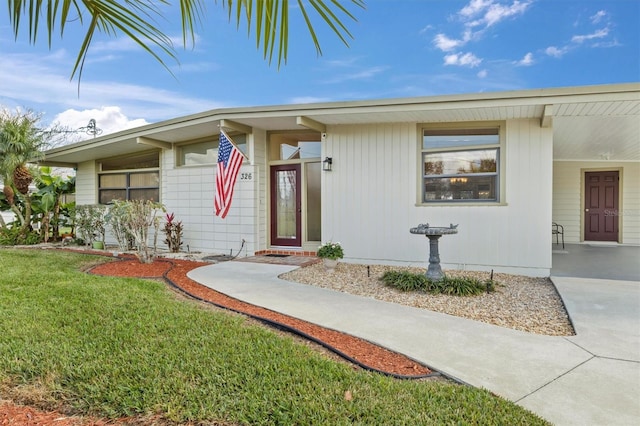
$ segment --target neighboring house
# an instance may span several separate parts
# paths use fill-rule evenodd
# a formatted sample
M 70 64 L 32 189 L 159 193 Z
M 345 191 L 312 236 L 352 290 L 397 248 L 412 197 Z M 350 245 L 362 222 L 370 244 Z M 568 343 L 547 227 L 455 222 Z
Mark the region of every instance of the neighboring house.
M 211 110 L 52 149 L 46 153 L 46 164 L 77 168 L 77 204 L 106 203 L 115 198 L 149 198 L 160 201 L 184 223 L 185 249 L 234 255 L 245 240 L 244 255 L 282 251 L 306 254 L 314 253 L 321 241 L 341 241 L 348 262 L 427 265 L 429 240 L 408 230 L 423 222 L 438 226 L 458 224 L 459 234 L 445 236 L 439 241 L 443 267 L 499 271 L 545 277 L 550 273 L 553 246 L 551 222 L 563 224 L 567 243 L 603 241 L 620 244 L 640 245 L 640 83 L 625 84 L 443 96 Z M 218 135 L 221 126 L 249 157 L 240 170 L 230 214 L 223 220 L 213 215 Z M 332 159 L 331 171 L 322 171 L 325 158 Z

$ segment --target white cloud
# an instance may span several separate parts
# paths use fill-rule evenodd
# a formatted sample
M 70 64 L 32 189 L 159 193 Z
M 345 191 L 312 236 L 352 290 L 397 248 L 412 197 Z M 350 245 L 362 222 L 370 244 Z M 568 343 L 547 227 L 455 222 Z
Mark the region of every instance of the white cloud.
M 506 19 L 520 15 L 523 15 L 531 4 L 533 0 L 515 0 L 509 3 L 505 3 L 495 0 L 472 0 L 458 12 L 458 16 L 462 22 L 464 29 L 460 38 L 452 38 L 443 33 L 438 33 L 432 41 L 435 47 L 445 52 L 449 52 L 459 49 L 468 43 L 473 40 L 479 40 L 487 29 Z
M 495 0 L 471 0 L 468 4 L 459 11 L 459 14 L 464 17 L 472 17 L 480 13 L 492 4 Z
M 484 22 L 488 26 L 494 25 L 505 19 L 515 16 L 524 14 L 531 3 L 531 1 L 525 1 L 523 2 L 515 0 L 512 4 L 507 6 L 497 3 L 491 5 L 484 16 Z
M 494 0 L 471 0 L 468 4 L 459 11 L 459 15 L 467 27 L 477 27 L 482 26 L 487 27 L 492 26 L 508 18 L 523 14 L 531 4 L 533 0 L 524 0 L 526 1 L 515 0 L 510 3 L 504 3 Z
M 450 51 L 459 47 L 464 43 L 460 40 L 451 39 L 441 33 L 435 36 L 433 42 L 435 46 L 439 49 L 443 51 Z
M 546 47 L 545 52 L 546 54 L 553 57 L 559 58 L 561 57 L 568 52 L 569 49 L 566 47 L 559 48 L 555 46 L 551 46 L 547 48 Z
M 488 72 L 485 68 L 477 73 L 477 76 L 482 79 L 486 78 L 488 76 Z
M 590 19 L 593 24 L 597 24 L 603 20 L 607 15 L 607 12 L 603 10 L 600 10 L 590 18 Z
M 571 41 L 577 43 L 582 43 L 585 41 L 596 39 L 601 39 L 607 37 L 609 33 L 609 29 L 608 28 L 605 28 L 598 30 L 590 34 L 582 35 L 576 35 L 572 37 Z
M 149 124 L 146 120 L 141 118 L 133 119 L 128 118 L 121 110 L 121 108 L 116 106 L 105 106 L 98 108 L 81 110 L 69 109 L 58 114 L 54 118 L 54 122 L 65 128 L 77 130 L 79 135 L 83 135 L 82 139 L 93 137 L 89 124 L 90 120 L 94 120 L 99 134 L 104 135 L 124 130 Z
M 482 60 L 473 54 L 469 52 L 464 54 L 458 53 L 447 55 L 444 58 L 444 65 L 453 65 L 464 66 L 472 68 L 479 66 Z
M 528 52 L 521 60 L 517 61 L 516 60 L 516 65 L 521 66 L 529 66 L 533 65 L 534 61 L 533 58 L 533 54 L 530 52 Z
M 465 45 L 472 39 L 473 35 L 471 31 L 467 30 L 463 33 L 463 37 L 460 39 L 452 39 L 448 37 L 444 34 L 440 33 L 435 36 L 433 40 L 433 44 L 439 49 L 446 52 L 454 50 Z

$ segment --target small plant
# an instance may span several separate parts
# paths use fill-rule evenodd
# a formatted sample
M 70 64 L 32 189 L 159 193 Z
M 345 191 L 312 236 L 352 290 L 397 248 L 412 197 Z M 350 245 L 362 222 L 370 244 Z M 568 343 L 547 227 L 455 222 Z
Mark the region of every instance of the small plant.
M 415 274 L 405 271 L 387 271 L 382 275 L 382 280 L 386 285 L 402 291 L 424 291 L 427 287 L 427 278 L 423 275 Z
M 344 252 L 339 242 L 327 242 L 319 247 L 317 254 L 319 258 L 336 260 L 344 258 Z
M 481 294 L 485 291 L 485 287 L 478 279 L 462 277 L 444 277 L 438 281 L 441 294 L 460 296 L 472 296 Z
M 183 226 L 181 221 L 175 221 L 174 213 L 167 213 L 165 216 L 165 226 L 163 231 L 166 235 L 165 242 L 171 252 L 175 253 L 179 252 L 183 243 L 182 241 L 183 231 Z
M 444 277 L 439 280 L 430 280 L 425 275 L 412 273 L 405 271 L 387 271 L 381 278 L 384 284 L 402 291 L 424 291 L 433 294 L 441 294 L 457 296 L 471 296 L 478 295 L 486 291 L 488 292 L 493 291 L 494 282 L 491 280 L 484 282 L 474 278 L 462 277 Z
M 40 235 L 34 231 L 30 231 L 25 234 L 20 227 L 13 224 L 11 224 L 5 227 L 0 227 L 0 246 L 27 245 L 32 245 L 40 243 L 41 241 Z

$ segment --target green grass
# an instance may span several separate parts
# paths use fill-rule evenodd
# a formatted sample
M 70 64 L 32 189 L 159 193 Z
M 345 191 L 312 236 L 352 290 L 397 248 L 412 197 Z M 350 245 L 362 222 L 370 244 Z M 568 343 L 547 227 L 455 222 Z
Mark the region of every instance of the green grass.
M 80 272 L 81 267 L 95 261 L 96 257 L 60 251 L 0 249 L 0 398 L 10 398 L 71 413 L 113 418 L 132 415 L 159 415 L 177 422 L 207 422 L 220 421 L 254 425 L 293 424 L 498 424 L 521 425 L 546 424 L 539 417 L 486 391 L 449 383 L 430 381 L 401 381 L 373 373 L 353 370 L 350 366 L 332 361 L 287 337 L 282 337 L 239 316 L 207 309 L 191 301 L 179 300 L 162 282 L 93 276 Z M 345 399 L 345 390 L 353 394 L 351 402 Z

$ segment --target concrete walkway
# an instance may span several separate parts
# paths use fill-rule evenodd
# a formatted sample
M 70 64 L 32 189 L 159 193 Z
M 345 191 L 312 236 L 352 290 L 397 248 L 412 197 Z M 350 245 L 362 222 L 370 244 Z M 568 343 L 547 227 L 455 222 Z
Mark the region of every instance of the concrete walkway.
M 476 387 L 484 388 L 519 404 L 557 425 L 638 425 L 640 418 L 640 282 L 599 280 L 568 277 L 553 278 L 574 323 L 578 335 L 569 337 L 540 336 L 439 313 L 399 305 L 281 280 L 277 276 L 296 267 L 292 266 L 240 262 L 227 262 L 195 269 L 189 273 L 189 277 L 216 290 L 238 299 L 365 339 L 409 356 L 435 369 Z

